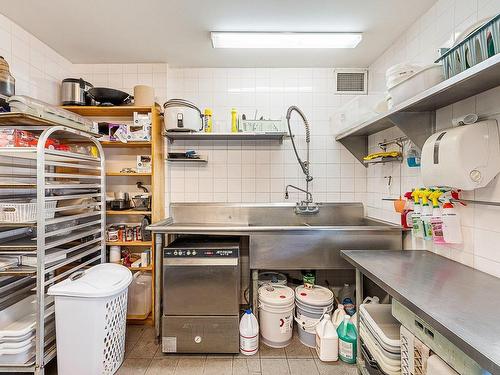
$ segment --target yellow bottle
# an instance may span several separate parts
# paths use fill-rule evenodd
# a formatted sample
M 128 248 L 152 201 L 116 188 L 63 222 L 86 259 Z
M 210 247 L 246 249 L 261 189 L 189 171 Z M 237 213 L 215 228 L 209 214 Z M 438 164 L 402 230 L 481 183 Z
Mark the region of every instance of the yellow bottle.
M 204 111 L 204 131 L 207 133 L 211 133 L 213 128 L 212 117 L 212 110 L 208 108 L 207 107 Z
M 234 108 L 232 108 L 231 111 L 231 132 L 235 133 L 238 132 L 237 117 L 237 110 Z

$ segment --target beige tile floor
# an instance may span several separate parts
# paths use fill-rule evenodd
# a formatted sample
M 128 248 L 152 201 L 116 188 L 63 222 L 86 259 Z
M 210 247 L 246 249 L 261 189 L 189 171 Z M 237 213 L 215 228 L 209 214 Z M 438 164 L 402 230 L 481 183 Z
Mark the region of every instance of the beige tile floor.
M 118 375 L 227 375 L 314 375 L 353 375 L 357 373 L 355 366 L 345 364 L 341 362 L 331 363 L 324 363 L 318 359 L 315 351 L 301 344 L 296 335 L 290 345 L 283 349 L 273 349 L 263 345 L 256 355 L 249 357 L 241 355 L 164 355 L 155 340 L 153 331 L 150 327 L 129 326 L 127 332 L 125 361 L 119 370 Z
M 127 333 L 125 360 L 116 375 L 353 375 L 357 374 L 355 366 L 346 364 L 339 361 L 334 363 L 324 363 L 318 359 L 315 351 L 301 344 L 295 333 L 292 343 L 284 349 L 275 349 L 262 345 L 256 355 L 250 357 L 239 355 L 166 355 L 162 353 L 154 337 L 154 331 L 151 327 L 135 326 L 127 326 Z M 57 375 L 56 361 L 52 361 L 46 368 L 45 375 Z

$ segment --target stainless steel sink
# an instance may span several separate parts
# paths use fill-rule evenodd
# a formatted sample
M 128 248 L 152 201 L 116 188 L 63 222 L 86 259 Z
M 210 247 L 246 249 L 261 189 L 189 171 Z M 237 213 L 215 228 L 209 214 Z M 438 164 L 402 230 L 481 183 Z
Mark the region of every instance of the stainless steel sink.
M 319 213 L 312 215 L 299 215 L 295 213 L 293 204 L 236 204 L 214 203 L 177 203 L 170 206 L 171 217 L 150 227 L 153 231 L 176 234 L 241 235 L 249 237 L 250 268 L 255 269 L 318 269 L 353 268 L 340 255 L 340 250 L 361 249 L 373 249 L 398 250 L 402 248 L 402 232 L 401 227 L 365 217 L 363 205 L 359 203 L 321 203 Z

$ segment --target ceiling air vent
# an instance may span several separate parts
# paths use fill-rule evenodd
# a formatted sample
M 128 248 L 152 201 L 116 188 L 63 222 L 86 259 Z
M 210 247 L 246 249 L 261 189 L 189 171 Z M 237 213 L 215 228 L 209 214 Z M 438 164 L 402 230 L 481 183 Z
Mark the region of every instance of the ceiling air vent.
M 367 94 L 367 69 L 334 69 L 335 89 L 335 94 L 348 94 L 354 95 Z

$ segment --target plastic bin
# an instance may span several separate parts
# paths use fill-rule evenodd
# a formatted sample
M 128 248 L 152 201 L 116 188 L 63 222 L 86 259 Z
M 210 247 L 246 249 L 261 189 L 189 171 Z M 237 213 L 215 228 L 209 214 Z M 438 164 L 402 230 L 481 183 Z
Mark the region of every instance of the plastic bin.
M 49 288 L 48 294 L 55 296 L 57 352 L 58 375 L 114 374 L 120 366 L 124 357 L 127 303 L 127 291 L 132 279 L 132 274 L 129 269 L 117 264 L 106 263 L 95 266 L 85 271 L 78 271 L 74 273 L 67 279 Z
M 150 313 L 152 309 L 152 275 L 147 273 L 136 272 L 128 289 L 128 300 L 127 315 L 132 316 L 140 316 L 147 317 Z
M 416 95 L 436 85 L 444 80 L 444 74 L 441 65 L 437 64 L 433 64 L 423 68 L 403 81 L 400 82 L 388 90 L 389 94 L 392 99 L 392 105 L 395 106 Z
M 36 221 L 37 209 L 37 203 L 32 201 L 30 202 L 12 202 L 12 200 L 8 202 L 0 202 L 0 222 L 17 223 L 21 223 L 32 222 Z M 57 204 L 57 201 L 49 201 L 45 203 L 45 218 L 48 219 L 53 218 L 55 214 L 54 210 Z

